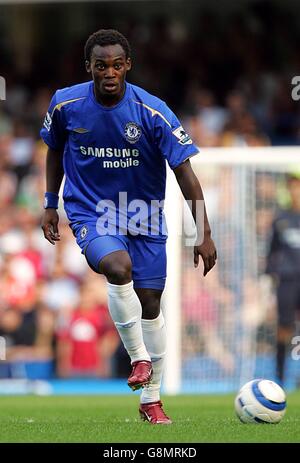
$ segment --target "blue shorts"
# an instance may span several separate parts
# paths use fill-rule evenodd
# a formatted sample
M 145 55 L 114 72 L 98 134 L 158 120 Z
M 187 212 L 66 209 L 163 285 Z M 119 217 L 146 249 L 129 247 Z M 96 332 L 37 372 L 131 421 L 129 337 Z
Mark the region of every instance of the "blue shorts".
M 146 288 L 162 290 L 164 289 L 166 277 L 166 240 L 153 238 L 141 235 L 134 236 L 129 234 L 127 235 L 99 235 L 96 228 L 96 220 L 89 222 L 81 222 L 70 225 L 77 242 L 86 258 L 88 264 L 95 272 L 99 273 L 99 262 L 107 255 L 116 251 L 127 251 L 132 261 L 132 275 L 135 288 Z

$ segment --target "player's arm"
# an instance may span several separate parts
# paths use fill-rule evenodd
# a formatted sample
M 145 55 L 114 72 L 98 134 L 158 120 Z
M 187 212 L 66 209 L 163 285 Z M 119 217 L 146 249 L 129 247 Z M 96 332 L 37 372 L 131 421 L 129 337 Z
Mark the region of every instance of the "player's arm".
M 202 189 L 200 184 L 192 168 L 189 160 L 187 160 L 174 169 L 175 176 L 185 199 L 190 201 L 188 203 L 192 213 L 197 229 L 198 237 L 203 236 L 203 242 L 194 246 L 194 264 L 196 268 L 199 263 L 199 254 L 202 257 L 204 265 L 204 276 L 214 267 L 217 257 L 217 253 L 214 242 L 211 237 L 211 231 L 206 211 Z M 199 224 L 197 218 L 197 202 L 202 201 L 204 206 L 204 224 Z
M 46 191 L 49 193 L 53 193 L 58 199 L 58 195 L 63 178 L 64 174 L 63 165 L 63 152 L 54 150 L 49 147 L 47 152 L 46 167 Z M 55 245 L 55 241 L 59 241 L 60 237 L 58 227 L 59 218 L 56 207 L 47 207 L 42 217 L 41 227 L 43 228 L 44 236 L 51 244 Z

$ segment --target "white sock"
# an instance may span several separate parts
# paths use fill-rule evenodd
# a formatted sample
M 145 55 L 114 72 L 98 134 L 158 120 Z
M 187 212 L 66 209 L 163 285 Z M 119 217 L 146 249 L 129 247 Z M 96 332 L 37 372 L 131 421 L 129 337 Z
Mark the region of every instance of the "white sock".
M 142 403 L 154 402 L 160 400 L 160 391 L 163 369 L 166 346 L 166 330 L 163 315 L 161 311 L 159 315 L 156 319 L 150 320 L 142 319 L 142 326 L 144 341 L 148 352 L 152 360 L 153 374 L 152 378 L 148 386 L 144 387 L 141 394 L 140 401 Z
M 129 355 L 132 362 L 139 360 L 146 360 L 150 361 L 150 357 L 146 349 L 143 338 L 141 322 L 142 309 L 141 304 L 137 295 L 133 288 L 133 280 L 127 284 L 123 285 L 117 285 L 108 283 L 108 306 L 111 317 L 114 322 L 123 343 Z

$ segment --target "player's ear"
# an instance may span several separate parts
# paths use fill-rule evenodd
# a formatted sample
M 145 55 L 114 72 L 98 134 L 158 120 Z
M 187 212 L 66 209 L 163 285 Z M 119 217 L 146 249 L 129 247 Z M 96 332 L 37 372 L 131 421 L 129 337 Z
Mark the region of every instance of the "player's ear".
M 85 63 L 86 70 L 89 74 L 91 72 L 91 68 L 90 61 L 86 60 Z
M 132 62 L 130 57 L 129 56 L 126 60 L 127 71 L 128 71 L 130 70 L 132 66 Z

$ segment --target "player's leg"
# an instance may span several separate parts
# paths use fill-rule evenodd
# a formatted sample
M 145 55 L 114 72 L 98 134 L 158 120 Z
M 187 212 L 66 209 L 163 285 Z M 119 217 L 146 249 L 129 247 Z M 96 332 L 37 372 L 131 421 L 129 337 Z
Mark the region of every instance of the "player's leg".
M 165 243 L 150 242 L 141 238 L 130 241 L 130 249 L 133 262 L 133 271 L 134 287 L 142 306 L 142 328 L 144 341 L 152 362 L 153 372 L 152 378 L 148 385 L 142 391 L 140 399 L 140 413 L 143 418 L 154 424 L 170 424 L 171 420 L 164 413 L 160 399 L 160 393 L 166 349 L 166 329 L 163 314 L 161 310 L 161 298 L 165 284 L 166 272 L 166 260 Z
M 141 402 L 145 403 L 160 400 L 160 391 L 166 347 L 166 331 L 163 314 L 160 308 L 160 303 L 162 292 L 162 290 L 143 288 L 134 288 L 138 296 L 142 306 L 142 327 L 144 343 L 151 358 L 153 366 L 153 376 L 149 386 L 142 391 L 141 398 Z
M 286 280 L 288 281 L 281 281 L 278 286 L 277 291 L 277 310 L 278 314 L 277 333 L 276 356 L 276 372 L 278 380 L 283 384 L 285 377 L 285 364 L 287 352 L 295 329 L 295 317 L 297 301 L 296 302 L 298 288 L 298 284 L 297 282 Z
M 154 402 L 160 400 L 160 392 L 163 370 L 166 347 L 166 329 L 163 314 L 160 308 L 162 290 L 146 288 L 134 288 L 138 296 L 142 306 L 142 323 L 143 339 L 152 362 L 153 368 L 153 375 L 148 387 L 143 390 L 141 396 L 141 403 L 145 403 Z
M 150 357 L 146 349 L 143 339 L 141 323 L 142 311 L 142 307 L 138 297 L 133 288 L 133 284 L 131 270 L 131 260 L 127 251 L 115 251 L 102 258 L 99 263 L 99 273 L 103 274 L 107 279 L 108 293 L 108 305 L 111 316 L 119 332 L 120 336 L 129 355 L 132 363 L 141 360 L 145 360 L 150 361 Z M 89 260 L 89 247 L 86 254 L 87 260 Z
M 126 242 L 126 237 L 106 236 L 98 236 L 94 223 L 87 226 L 85 225 L 85 233 L 79 232 L 79 243 L 84 251 L 84 254 L 89 265 L 95 272 L 104 274 L 107 278 L 108 292 L 108 307 L 112 318 L 118 331 L 125 348 L 130 356 L 133 367 L 133 371 L 128 381 L 128 385 L 133 389 L 137 389 L 148 383 L 152 375 L 152 367 L 150 357 L 146 349 L 143 339 L 141 323 L 142 309 L 141 304 L 133 288 L 131 268 L 132 266 Z
M 171 420 L 165 413 L 162 407 L 162 403 L 160 399 L 160 394 L 163 371 L 166 349 L 166 331 L 164 319 L 160 306 L 162 290 L 146 288 L 135 288 L 142 305 L 142 327 L 144 342 L 151 358 L 153 369 L 153 375 L 151 380 L 147 386 L 143 389 L 140 398 L 140 414 L 143 419 L 149 421 L 154 424 L 171 424 Z

